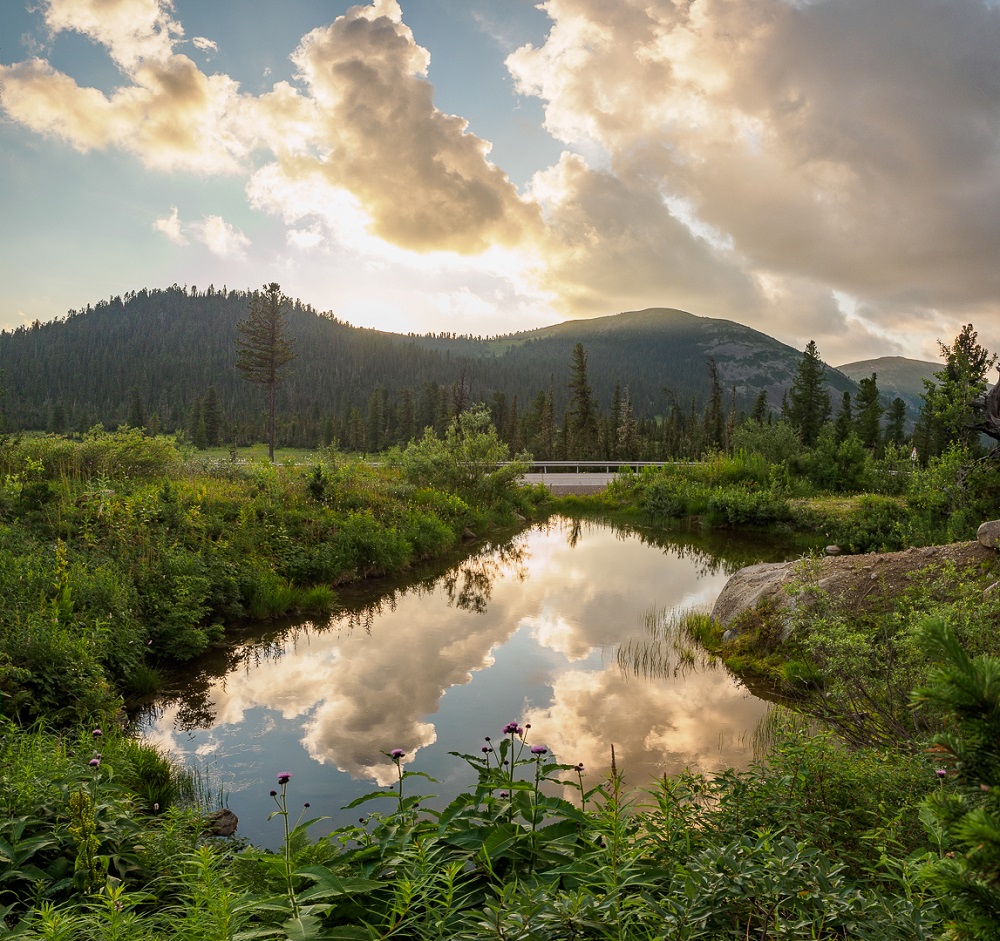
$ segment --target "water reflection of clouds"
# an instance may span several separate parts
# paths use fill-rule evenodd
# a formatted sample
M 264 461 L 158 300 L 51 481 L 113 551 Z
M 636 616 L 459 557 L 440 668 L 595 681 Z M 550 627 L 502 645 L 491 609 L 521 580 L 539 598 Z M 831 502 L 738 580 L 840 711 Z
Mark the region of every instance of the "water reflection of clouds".
M 649 774 L 682 761 L 700 767 L 719 767 L 731 760 L 734 749 L 713 744 L 730 729 L 752 728 L 756 720 L 747 710 L 764 709 L 719 675 L 691 677 L 682 686 L 666 681 L 628 681 L 614 665 L 588 672 L 580 664 L 595 651 L 643 634 L 641 614 L 652 604 L 668 607 L 714 597 L 727 578 L 721 568 L 695 579 L 696 559 L 664 561 L 664 553 L 604 527 L 556 522 L 528 532 L 503 548 L 468 559 L 443 577 L 388 596 L 332 619 L 322 630 L 294 630 L 281 642 L 244 650 L 239 668 L 223 677 L 199 680 L 200 712 L 211 716 L 215 726 L 238 726 L 255 708 L 265 712 L 263 722 L 273 724 L 268 709 L 286 721 L 279 734 L 298 727 L 303 747 L 313 760 L 359 777 L 390 783 L 396 771 L 382 752 L 402 747 L 409 761 L 438 738 L 434 720 L 447 689 L 468 685 L 475 673 L 494 666 L 500 650 L 522 626 L 537 646 L 529 664 L 519 660 L 520 675 L 508 677 L 516 694 L 526 676 L 551 693 L 551 703 L 530 707 L 525 717 L 561 760 L 606 768 L 612 741 L 622 762 Z M 172 732 L 193 715 L 182 702 L 165 706 L 150 736 L 185 750 Z M 198 750 L 217 751 L 220 737 L 210 730 Z M 486 717 L 471 713 L 463 718 L 471 727 L 482 723 Z M 539 646 L 558 656 L 542 658 Z
M 524 719 L 532 724 L 531 738 L 550 747 L 560 762 L 581 763 L 598 778 L 610 767 L 611 745 L 615 747 L 617 762 L 632 784 L 641 785 L 663 772 L 675 773 L 687 767 L 700 772 L 747 763 L 750 746 L 747 730 L 752 730 L 769 707 L 734 684 L 724 673 L 687 673 L 682 684 L 660 681 L 638 683 L 625 677 L 615 667 L 599 671 L 569 671 L 558 677 L 553 686 L 553 700 L 549 706 L 529 709 Z

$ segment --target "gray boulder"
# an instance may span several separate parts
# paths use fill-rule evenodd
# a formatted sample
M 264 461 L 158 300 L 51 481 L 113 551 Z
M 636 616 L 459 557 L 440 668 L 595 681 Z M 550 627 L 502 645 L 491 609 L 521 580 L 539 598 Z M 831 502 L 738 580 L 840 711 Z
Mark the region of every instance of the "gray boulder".
M 777 600 L 789 578 L 794 562 L 782 562 L 778 563 L 761 563 L 745 567 L 734 574 L 725 585 L 717 599 L 711 614 L 712 620 L 726 628 L 742 612 L 767 600 Z
M 982 545 L 994 549 L 1000 547 L 1000 520 L 984 521 L 977 530 L 977 541 Z

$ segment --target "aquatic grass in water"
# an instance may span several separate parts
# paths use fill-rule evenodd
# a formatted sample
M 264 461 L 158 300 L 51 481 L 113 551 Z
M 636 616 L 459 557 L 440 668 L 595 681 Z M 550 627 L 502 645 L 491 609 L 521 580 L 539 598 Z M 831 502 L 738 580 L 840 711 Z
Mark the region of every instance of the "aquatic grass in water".
M 717 658 L 705 651 L 699 642 L 698 631 L 706 616 L 692 611 L 683 612 L 655 606 L 643 612 L 640 619 L 644 630 L 644 636 L 630 639 L 616 650 L 616 660 L 620 670 L 625 674 L 646 679 L 676 677 L 690 670 L 707 670 L 718 666 Z

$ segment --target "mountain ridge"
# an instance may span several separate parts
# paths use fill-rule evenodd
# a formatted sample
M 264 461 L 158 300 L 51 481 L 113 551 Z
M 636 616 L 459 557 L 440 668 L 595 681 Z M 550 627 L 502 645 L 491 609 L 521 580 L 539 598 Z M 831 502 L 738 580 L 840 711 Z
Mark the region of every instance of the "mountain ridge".
M 386 406 L 409 394 L 419 406 L 436 394 L 438 412 L 452 385 L 462 378 L 470 385 L 470 401 L 510 402 L 517 397 L 522 413 L 538 395 L 552 389 L 557 411 L 565 408 L 572 347 L 582 342 L 588 354 L 588 377 L 600 409 L 607 410 L 616 385 L 628 390 L 637 418 L 662 416 L 673 404 L 689 411 L 703 408 L 711 391 L 706 359 L 714 357 L 724 393 L 746 412 L 762 388 L 776 411 L 801 361 L 802 352 L 750 327 L 725 319 L 704 317 L 674 308 L 652 307 L 488 338 L 403 334 L 356 327 L 295 300 L 288 309 L 288 325 L 299 355 L 281 392 L 281 408 L 302 426 L 345 422 L 352 409 L 364 412 L 380 389 Z M 95 420 L 110 426 L 125 420 L 133 388 L 148 411 L 158 413 L 166 430 L 184 425 L 186 411 L 209 386 L 216 388 L 228 420 L 245 424 L 256 421 L 257 398 L 235 371 L 236 325 L 246 317 L 251 292 L 190 290 L 175 285 L 165 289 L 144 289 L 106 300 L 57 320 L 0 333 L 0 364 L 7 392 L 4 408 L 11 427 L 47 428 L 56 408 L 69 415 L 71 428 Z M 856 392 L 856 384 L 840 371 L 828 366 L 826 376 L 834 404 L 843 391 Z

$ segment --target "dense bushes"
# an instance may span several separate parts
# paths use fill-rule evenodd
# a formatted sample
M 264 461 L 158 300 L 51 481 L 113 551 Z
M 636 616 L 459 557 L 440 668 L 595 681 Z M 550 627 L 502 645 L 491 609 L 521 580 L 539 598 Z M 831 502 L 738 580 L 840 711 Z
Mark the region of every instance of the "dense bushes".
M 837 443 L 831 428 L 823 432 L 815 448 L 806 451 L 783 423 L 771 426 L 751 422 L 739 429 L 735 440 L 748 448 L 731 455 L 715 454 L 696 464 L 677 463 L 622 476 L 591 502 L 610 510 L 642 515 L 659 524 L 680 520 L 718 527 L 782 527 L 805 533 L 815 545 L 834 543 L 849 552 L 881 551 L 974 538 L 979 523 L 1000 513 L 1000 476 L 994 460 L 974 461 L 969 452 L 954 447 L 920 467 L 905 449 L 887 446 L 878 460 L 852 435 Z

